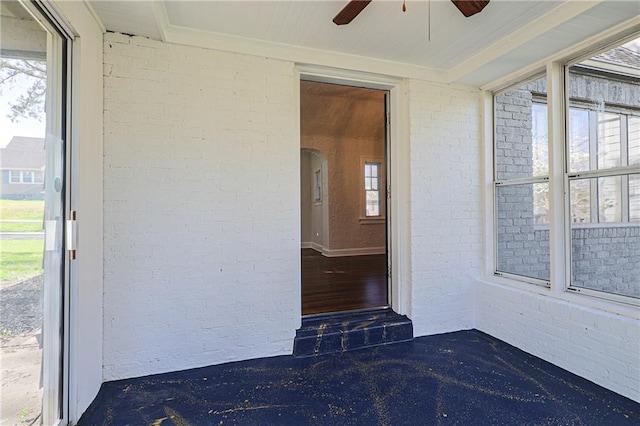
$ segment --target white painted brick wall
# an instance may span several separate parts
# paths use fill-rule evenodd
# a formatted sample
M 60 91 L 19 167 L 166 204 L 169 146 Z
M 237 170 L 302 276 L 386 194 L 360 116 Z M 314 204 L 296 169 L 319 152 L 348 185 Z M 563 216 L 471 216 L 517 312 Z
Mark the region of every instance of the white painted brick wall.
M 291 63 L 160 43 L 141 38 L 106 33 L 104 48 L 104 233 L 104 380 L 109 380 L 207 365 L 226 361 L 289 353 L 300 318 L 299 257 L 299 156 L 296 88 L 298 84 Z M 411 198 L 411 268 L 410 273 L 411 313 L 417 336 L 475 327 L 633 399 L 640 398 L 638 360 L 640 332 L 637 321 L 507 287 L 478 282 L 482 269 L 481 151 L 479 133 L 479 103 L 476 91 L 413 80 L 409 83 Z
M 640 321 L 561 300 L 505 286 L 483 282 L 477 282 L 477 313 L 476 328 L 517 347 L 609 389 L 640 402 Z
M 411 222 L 411 284 L 412 292 L 411 317 L 414 323 L 414 334 L 418 336 L 474 328 L 473 299 L 473 288 L 475 280 L 481 272 L 482 252 L 481 189 L 481 153 L 478 91 L 463 87 L 453 87 L 412 80 L 410 87 Z
M 103 377 L 108 380 L 190 368 L 227 361 L 291 353 L 293 335 L 300 322 L 299 251 L 299 158 L 296 80 L 292 63 L 167 44 L 143 38 L 107 33 L 104 42 L 104 354 Z

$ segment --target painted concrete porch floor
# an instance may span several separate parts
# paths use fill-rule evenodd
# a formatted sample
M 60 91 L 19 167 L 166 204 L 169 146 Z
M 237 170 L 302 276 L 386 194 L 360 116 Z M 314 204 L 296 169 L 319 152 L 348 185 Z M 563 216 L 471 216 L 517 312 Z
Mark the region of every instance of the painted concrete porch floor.
M 288 356 L 251 360 L 145 377 L 104 383 L 96 399 L 81 419 L 80 425 L 356 425 L 640 425 L 640 404 L 603 388 L 476 330 L 472 330 L 418 338 L 409 342 L 311 358 L 295 358 Z

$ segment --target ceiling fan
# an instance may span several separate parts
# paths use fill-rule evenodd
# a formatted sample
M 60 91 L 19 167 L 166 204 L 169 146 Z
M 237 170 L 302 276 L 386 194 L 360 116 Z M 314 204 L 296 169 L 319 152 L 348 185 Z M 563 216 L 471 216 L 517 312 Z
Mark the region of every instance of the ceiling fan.
M 349 23 L 373 0 L 352 0 L 334 17 L 333 22 L 337 25 L 344 25 Z M 451 0 L 454 5 L 460 10 L 465 17 L 469 17 L 483 10 L 483 9 L 489 2 L 489 0 Z

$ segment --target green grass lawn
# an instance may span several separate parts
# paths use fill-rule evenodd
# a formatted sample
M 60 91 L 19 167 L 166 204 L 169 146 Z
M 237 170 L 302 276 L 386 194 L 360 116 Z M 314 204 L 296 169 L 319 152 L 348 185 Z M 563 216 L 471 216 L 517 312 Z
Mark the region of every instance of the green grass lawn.
M 7 281 L 20 280 L 41 274 L 43 272 L 42 268 L 44 240 L 0 240 L 0 281 Z
M 0 222 L 0 232 L 29 232 L 42 231 L 43 227 L 42 223 L 44 212 L 44 200 L 0 200 L 0 220 L 36 220 L 39 222 L 33 223 L 10 223 Z

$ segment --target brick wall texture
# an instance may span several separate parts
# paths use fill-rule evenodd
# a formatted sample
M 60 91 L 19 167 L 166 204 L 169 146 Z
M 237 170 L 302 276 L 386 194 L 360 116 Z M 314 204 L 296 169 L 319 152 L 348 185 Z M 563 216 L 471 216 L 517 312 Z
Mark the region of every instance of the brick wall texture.
M 481 166 L 480 158 L 481 146 L 479 138 L 480 113 L 477 91 L 468 88 L 446 86 L 411 80 L 409 97 L 410 115 L 411 226 L 411 284 L 412 316 L 416 336 L 473 328 L 473 280 L 481 274 L 482 264 Z
M 476 328 L 587 379 L 637 401 L 640 401 L 640 363 L 637 358 L 640 351 L 640 323 L 637 319 L 611 313 L 551 297 L 546 294 L 539 295 L 528 291 L 485 282 L 478 282 L 476 302 Z
M 572 264 L 572 284 L 579 287 L 640 298 L 640 226 L 604 227 L 599 227 L 572 228 L 572 244 L 571 248 Z
M 104 377 L 108 380 L 188 368 L 241 359 L 289 353 L 300 320 L 299 253 L 299 141 L 296 119 L 297 97 L 293 63 L 168 44 L 137 37 L 107 33 L 104 42 L 104 315 Z
M 291 353 L 294 331 L 300 324 L 300 253 L 298 80 L 294 63 L 157 42 L 108 32 L 104 37 L 104 301 L 103 380 L 112 380 L 256 357 Z M 623 394 L 638 397 L 637 382 L 638 329 L 637 321 L 530 292 L 482 282 L 484 237 L 482 201 L 483 150 L 480 134 L 480 104 L 477 90 L 412 80 L 405 87 L 407 139 L 410 161 L 402 166 L 409 168 L 409 198 L 400 205 L 401 213 L 409 213 L 409 236 L 398 243 L 409 267 L 401 269 L 401 286 L 409 295 L 409 313 L 417 336 L 477 327 Z

